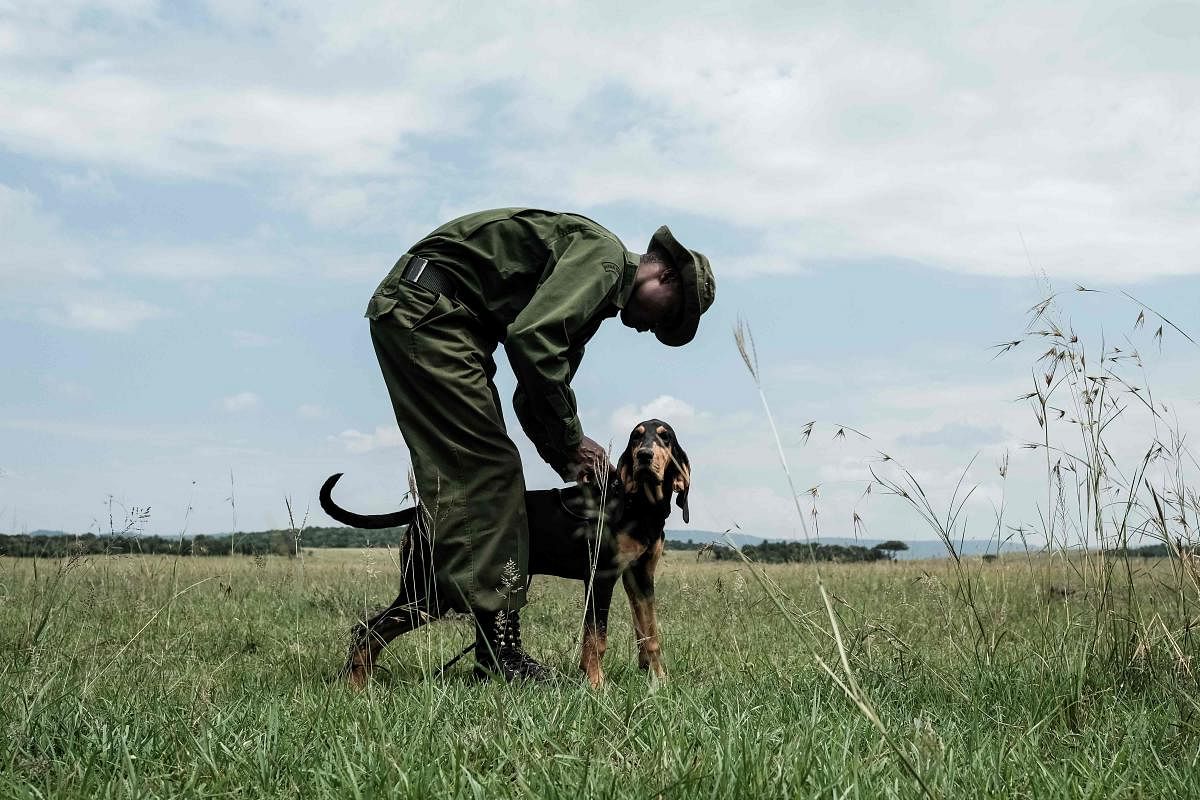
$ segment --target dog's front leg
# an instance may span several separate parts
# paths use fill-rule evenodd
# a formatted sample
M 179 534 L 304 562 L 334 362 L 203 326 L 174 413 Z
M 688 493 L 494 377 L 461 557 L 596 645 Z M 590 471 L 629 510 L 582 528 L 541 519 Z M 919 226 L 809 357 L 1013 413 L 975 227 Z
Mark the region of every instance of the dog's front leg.
M 585 613 L 580 668 L 586 675 L 592 688 L 598 688 L 605 682 L 601 664 L 607 645 L 607 624 L 615 581 L 596 579 L 589 586 L 585 586 Z
M 654 600 L 654 575 L 663 547 L 663 541 L 659 540 L 648 552 L 630 566 L 623 574 L 623 582 L 628 596 L 639 653 L 639 665 L 641 669 L 648 670 L 654 679 L 664 679 L 666 674 L 661 662 L 659 637 Z

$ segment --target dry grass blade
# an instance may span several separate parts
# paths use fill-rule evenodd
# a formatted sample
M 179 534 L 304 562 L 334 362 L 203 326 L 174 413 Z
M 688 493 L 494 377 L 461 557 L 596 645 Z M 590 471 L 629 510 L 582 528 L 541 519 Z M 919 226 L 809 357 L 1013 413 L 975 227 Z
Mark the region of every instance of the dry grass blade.
M 1172 321 L 1150 307 L 1134 296 L 1127 291 L 1121 291 L 1124 296 L 1141 307 L 1145 311 L 1149 311 L 1164 323 L 1182 336 L 1193 345 L 1198 345 L 1195 339 Z M 1143 318 L 1139 315 L 1139 319 Z
M 992 348 L 998 351 L 993 355 L 993 360 L 999 356 L 1006 353 L 1022 344 L 1022 340 L 1013 340 L 1011 341 L 1003 342 L 992 346 Z
M 734 333 L 735 341 L 739 352 L 748 370 L 754 379 L 756 386 L 760 384 L 760 377 L 756 350 L 750 329 L 743 319 L 739 318 Z
M 812 433 L 815 421 L 810 421 L 803 427 L 801 432 L 802 444 L 807 444 Z
M 847 430 L 848 431 L 855 434 L 865 440 L 870 440 L 870 436 L 850 426 L 838 424 L 835 423 L 837 430 L 834 436 L 835 439 L 845 439 Z

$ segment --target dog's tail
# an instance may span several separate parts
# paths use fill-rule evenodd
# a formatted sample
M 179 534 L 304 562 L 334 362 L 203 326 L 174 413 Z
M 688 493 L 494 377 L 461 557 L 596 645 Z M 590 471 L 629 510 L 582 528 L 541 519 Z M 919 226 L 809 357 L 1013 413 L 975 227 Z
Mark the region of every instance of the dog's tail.
M 414 521 L 416 514 L 416 506 L 385 514 L 369 515 L 358 514 L 342 508 L 332 500 L 332 490 L 343 474 L 337 473 L 329 477 L 321 488 L 319 498 L 321 507 L 328 516 L 342 523 L 356 528 L 369 529 L 378 529 L 408 525 Z

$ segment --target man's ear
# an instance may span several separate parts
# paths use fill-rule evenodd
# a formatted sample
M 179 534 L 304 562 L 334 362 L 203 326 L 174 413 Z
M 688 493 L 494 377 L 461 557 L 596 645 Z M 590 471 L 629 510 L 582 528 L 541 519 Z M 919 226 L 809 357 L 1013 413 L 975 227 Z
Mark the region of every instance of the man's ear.
M 631 448 L 627 445 L 624 449 L 618 462 L 617 469 L 618 475 L 624 488 L 627 493 L 634 493 L 637 489 L 637 485 L 633 478 L 633 470 L 631 453 L 630 452 Z
M 675 471 L 672 483 L 672 489 L 677 493 L 676 503 L 682 511 L 684 523 L 690 522 L 690 512 L 688 504 L 688 496 L 691 484 L 691 471 L 689 459 L 676 438 L 672 446 L 671 463 Z

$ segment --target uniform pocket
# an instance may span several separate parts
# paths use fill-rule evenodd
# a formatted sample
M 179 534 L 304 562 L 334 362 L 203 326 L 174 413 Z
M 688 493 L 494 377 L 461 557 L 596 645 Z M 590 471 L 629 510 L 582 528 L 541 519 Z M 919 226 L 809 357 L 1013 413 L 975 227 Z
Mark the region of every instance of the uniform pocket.
M 423 291 L 428 292 L 435 298 L 433 302 L 411 326 L 411 330 L 416 331 L 425 327 L 453 313 L 461 307 L 458 302 L 446 296 L 432 292 L 421 287 L 415 287 Z
M 363 315 L 372 321 L 377 320 L 391 312 L 399 303 L 399 297 L 401 289 L 401 281 L 400 277 L 412 258 L 411 254 L 405 253 L 397 262 L 376 288 Z
M 440 294 L 415 284 L 404 282 L 401 286 L 389 289 L 386 293 L 378 292 L 370 299 L 364 315 L 374 321 L 391 314 L 394 321 L 412 330 L 423 321 L 426 316 L 434 312 L 442 299 Z
M 409 282 L 405 282 L 390 294 L 375 294 L 368 305 L 367 316 L 374 320 L 387 315 L 396 323 L 406 328 L 414 330 L 429 317 L 438 315 L 438 309 L 445 301 L 440 294 L 421 286 Z
M 390 312 L 397 304 L 394 298 L 381 295 L 374 295 L 370 300 L 366 309 L 364 316 L 373 321 L 379 319 Z

